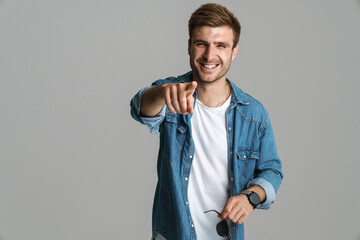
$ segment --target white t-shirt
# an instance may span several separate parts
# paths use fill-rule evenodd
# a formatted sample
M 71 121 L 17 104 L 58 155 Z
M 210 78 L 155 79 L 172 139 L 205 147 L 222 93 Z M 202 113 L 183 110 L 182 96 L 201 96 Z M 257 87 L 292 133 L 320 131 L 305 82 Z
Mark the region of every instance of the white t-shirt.
M 230 186 L 228 168 L 227 143 L 226 123 L 225 114 L 230 105 L 230 96 L 225 103 L 221 107 L 211 108 L 207 107 L 197 100 L 193 115 L 191 119 L 192 131 L 192 135 L 195 146 L 195 151 L 189 179 L 188 195 L 190 212 L 194 223 L 197 239 L 202 240 L 225 239 L 217 234 L 216 229 L 216 225 L 220 220 L 215 212 L 204 213 L 204 211 L 213 209 L 221 212 L 225 205 L 229 197 L 229 190 Z

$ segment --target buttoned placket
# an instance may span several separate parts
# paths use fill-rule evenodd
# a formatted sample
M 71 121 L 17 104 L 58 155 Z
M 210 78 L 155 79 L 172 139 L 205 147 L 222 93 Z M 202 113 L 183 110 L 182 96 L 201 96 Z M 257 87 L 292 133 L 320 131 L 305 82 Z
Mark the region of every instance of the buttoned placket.
M 196 240 L 196 237 L 195 226 L 190 213 L 189 203 L 188 196 L 188 188 L 191 169 L 192 162 L 194 154 L 194 145 L 192 141 L 191 140 L 190 146 L 188 149 L 189 151 L 185 153 L 184 166 L 183 174 L 182 179 L 184 201 L 186 209 L 187 209 L 189 222 L 190 226 L 190 239 L 192 240 Z M 190 114 L 185 117 L 184 118 L 185 123 L 187 123 L 188 129 L 188 133 L 186 134 L 190 134 L 191 139 L 191 122 L 191 114 Z
M 236 104 L 231 101 L 229 109 L 227 110 L 225 115 L 226 119 L 227 138 L 228 146 L 228 168 L 230 180 L 230 194 L 232 197 L 235 193 L 235 186 L 233 172 L 232 168 L 233 160 L 233 140 L 232 142 L 233 136 L 233 122 L 232 120 L 234 112 L 234 108 Z M 236 239 L 236 224 L 232 222 L 229 222 L 230 235 L 230 239 Z

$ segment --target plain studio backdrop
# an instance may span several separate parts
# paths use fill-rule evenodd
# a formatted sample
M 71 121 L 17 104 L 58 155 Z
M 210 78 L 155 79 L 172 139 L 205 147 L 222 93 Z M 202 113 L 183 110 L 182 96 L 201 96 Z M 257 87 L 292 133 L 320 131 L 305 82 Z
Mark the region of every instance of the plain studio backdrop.
M 187 22 L 191 13 L 205 1 L 131 1 L 107 0 L 0 0 L 0 240 L 46 240 L 151 239 L 151 210 L 156 181 L 156 161 L 159 136 L 150 134 L 147 128 L 131 119 L 129 103 L 132 96 L 141 88 L 160 78 L 180 75 L 190 69 L 187 51 Z M 228 77 L 244 90 L 263 102 L 270 114 L 285 177 L 270 211 L 256 210 L 245 223 L 246 239 L 307 240 L 360 240 L 360 190 L 359 183 L 360 113 L 359 109 L 360 69 L 360 2 L 356 0 L 277 0 L 263 1 L 245 0 L 241 1 L 216 1 L 226 6 L 238 17 L 242 25 L 238 54 L 231 67 Z

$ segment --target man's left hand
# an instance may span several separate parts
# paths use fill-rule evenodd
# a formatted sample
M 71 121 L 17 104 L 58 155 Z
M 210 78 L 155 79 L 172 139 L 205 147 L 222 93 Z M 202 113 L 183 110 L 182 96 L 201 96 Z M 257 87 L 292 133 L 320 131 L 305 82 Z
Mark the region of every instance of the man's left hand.
M 230 220 L 235 223 L 242 224 L 246 219 L 252 212 L 253 211 L 253 207 L 250 203 L 247 196 L 243 194 L 240 194 L 240 195 L 232 197 L 228 200 L 224 208 L 221 213 L 221 218 Z

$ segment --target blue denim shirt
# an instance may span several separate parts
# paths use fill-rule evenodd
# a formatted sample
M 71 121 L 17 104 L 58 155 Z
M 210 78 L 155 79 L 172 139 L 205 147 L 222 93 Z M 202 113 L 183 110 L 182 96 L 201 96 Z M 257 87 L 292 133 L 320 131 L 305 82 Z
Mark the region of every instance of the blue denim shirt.
M 151 87 L 147 87 L 140 90 L 131 101 L 131 114 L 134 119 L 149 127 L 151 133 L 160 133 L 160 144 L 157 163 L 158 181 L 154 198 L 152 224 L 154 240 L 159 236 L 169 240 L 191 240 L 196 239 L 195 227 L 189 210 L 188 193 L 188 181 L 195 147 L 192 139 L 191 122 L 192 115 L 172 114 L 165 105 L 161 112 L 156 117 L 140 117 L 140 103 L 144 92 Z M 275 194 L 278 189 L 283 177 L 281 161 L 278 156 L 273 132 L 268 114 L 262 104 L 249 95 L 245 93 L 233 83 L 227 79 L 233 89 L 230 106 L 226 113 L 226 123 L 228 147 L 227 153 L 229 164 L 230 190 L 230 196 L 237 196 L 245 189 L 254 185 L 259 185 L 265 190 L 267 198 L 265 202 L 258 206 L 259 209 L 269 209 L 275 199 Z M 154 82 L 152 86 L 160 85 L 165 83 L 192 82 L 192 71 L 177 77 L 171 77 Z M 230 222 L 230 239 L 244 240 L 244 226 Z M 196 90 L 194 96 L 195 100 L 197 96 Z

